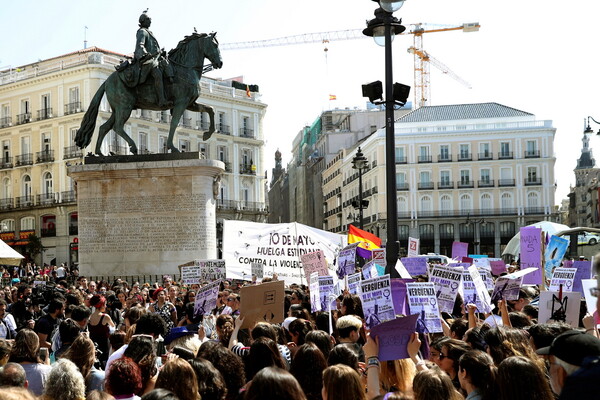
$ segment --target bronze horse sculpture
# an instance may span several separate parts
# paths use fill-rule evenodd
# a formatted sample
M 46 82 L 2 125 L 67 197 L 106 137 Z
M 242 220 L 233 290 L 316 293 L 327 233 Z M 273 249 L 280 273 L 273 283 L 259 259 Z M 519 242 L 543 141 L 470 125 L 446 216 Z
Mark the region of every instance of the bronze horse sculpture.
M 195 33 L 181 40 L 177 47 L 169 52 L 169 60 L 174 69 L 174 82 L 166 85 L 171 94 L 169 98 L 174 103 L 166 107 L 159 107 L 156 93 L 151 78 L 144 83 L 135 87 L 129 87 L 120 76 L 120 72 L 113 72 L 100 87 L 94 96 L 84 117 L 75 138 L 75 143 L 81 148 L 85 148 L 91 143 L 100 104 L 105 92 L 113 112 L 108 120 L 100 126 L 94 154 L 101 155 L 101 145 L 107 133 L 112 129 L 127 142 L 132 154 L 137 154 L 138 150 L 134 140 L 124 131 L 124 125 L 129 118 L 133 109 L 142 109 L 158 111 L 171 110 L 172 118 L 166 147 L 172 152 L 180 152 L 173 144 L 174 134 L 185 109 L 196 112 L 208 112 L 210 119 L 209 130 L 204 133 L 203 140 L 207 140 L 215 130 L 214 123 L 214 111 L 212 107 L 195 103 L 200 94 L 199 84 L 203 71 L 208 68 L 203 65 L 205 57 L 209 60 L 214 68 L 222 68 L 222 61 L 216 38 L 216 33 L 206 34 Z

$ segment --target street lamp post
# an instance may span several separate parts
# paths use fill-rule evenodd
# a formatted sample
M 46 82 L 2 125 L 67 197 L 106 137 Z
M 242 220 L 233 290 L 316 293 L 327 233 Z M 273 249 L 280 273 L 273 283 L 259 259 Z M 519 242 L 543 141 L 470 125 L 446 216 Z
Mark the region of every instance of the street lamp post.
M 362 172 L 366 167 L 368 163 L 367 159 L 362 152 L 360 147 L 359 147 L 355 156 L 352 161 L 352 168 L 358 170 L 359 176 L 359 189 L 358 200 L 357 204 L 353 204 L 355 208 L 359 209 L 359 227 L 362 231 L 364 229 L 363 224 L 363 208 L 368 207 L 368 201 L 363 201 L 362 178 Z
M 367 22 L 367 28 L 362 31 L 367 36 L 372 36 L 377 44 L 385 46 L 385 88 L 386 150 L 386 181 L 387 225 L 386 258 L 386 273 L 394 277 L 400 277 L 395 268 L 398 257 L 399 247 L 397 225 L 396 175 L 395 156 L 394 107 L 397 100 L 403 105 L 406 101 L 409 88 L 404 85 L 393 83 L 392 55 L 392 34 L 396 35 L 404 31 L 405 27 L 400 24 L 400 21 L 391 14 L 403 5 L 404 1 L 381 0 L 377 2 L 382 7 L 375 10 L 375 19 Z M 383 36 L 384 42 L 380 41 Z M 365 90 L 363 85 L 363 95 Z
M 593 131 L 591 128 L 590 123 L 590 119 L 597 124 L 600 124 L 600 122 L 596 121 L 593 117 L 589 116 L 587 118 L 587 125 L 584 131 L 584 134 L 593 133 Z M 600 135 L 600 128 L 597 133 L 597 135 Z

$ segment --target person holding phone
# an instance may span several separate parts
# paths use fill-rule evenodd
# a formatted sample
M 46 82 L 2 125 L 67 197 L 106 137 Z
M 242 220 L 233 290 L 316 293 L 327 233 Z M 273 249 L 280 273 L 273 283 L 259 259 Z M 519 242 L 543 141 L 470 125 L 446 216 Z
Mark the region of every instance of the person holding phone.
M 37 396 L 41 396 L 45 385 L 46 379 L 50 371 L 49 349 L 45 347 L 40 348 L 40 341 L 38 335 L 33 331 L 29 329 L 23 329 L 17 333 L 9 358 L 9 362 L 14 362 L 19 364 L 25 369 L 27 380 L 29 383 L 28 389 Z M 43 356 L 46 360 L 41 360 Z

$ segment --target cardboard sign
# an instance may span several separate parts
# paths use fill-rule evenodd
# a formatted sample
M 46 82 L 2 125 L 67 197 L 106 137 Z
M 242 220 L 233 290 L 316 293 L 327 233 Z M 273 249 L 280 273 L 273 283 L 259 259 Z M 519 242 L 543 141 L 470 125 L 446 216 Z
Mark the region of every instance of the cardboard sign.
M 412 333 L 415 332 L 418 316 L 417 314 L 395 319 L 376 326 L 372 329 L 370 334 L 378 339 L 379 345 L 379 350 L 378 357 L 380 361 L 386 361 L 402 359 L 410 357 L 407 350 L 407 346 L 410 341 Z
M 408 254 L 407 252 L 408 257 L 415 257 L 419 255 L 420 239 L 409 237 L 408 246 Z
M 211 283 L 198 289 L 195 299 L 194 308 L 194 316 L 203 315 L 209 315 L 214 308 L 216 308 L 217 300 L 221 281 L 220 280 Z
M 361 272 L 350 275 L 348 275 L 347 278 L 348 289 L 351 294 L 356 295 L 360 294 Z
M 533 227 L 520 227 L 520 265 L 522 269 L 531 268 L 536 268 L 535 272 L 527 275 L 523 280 L 523 284 L 537 284 L 541 285 L 543 276 L 542 272 L 541 251 L 541 229 Z
M 546 248 L 544 256 L 545 262 L 544 271 L 546 280 L 550 280 L 552 276 L 552 270 L 555 268 L 560 266 L 562 261 L 565 254 L 568 249 L 570 241 L 569 239 L 556 236 L 551 236 L 548 244 Z
M 423 257 L 416 257 L 412 258 L 408 257 L 406 258 L 401 258 L 402 263 L 408 272 L 412 277 L 419 275 L 427 275 L 428 271 L 428 266 L 427 259 Z
M 573 286 L 576 273 L 578 269 L 572 268 L 563 268 L 559 267 L 554 269 L 549 287 L 549 291 L 557 291 L 561 290 L 561 284 L 563 291 L 569 292 L 573 291 Z
M 359 243 L 354 243 L 347 246 L 341 250 L 338 256 L 338 267 L 336 272 L 339 279 L 342 279 L 344 276 L 355 273 L 356 253 L 356 249 Z
M 302 255 L 301 258 L 304 271 L 307 281 L 310 286 L 310 277 L 313 272 L 318 272 L 318 276 L 324 276 L 329 275 L 327 264 L 323 251 L 319 250 L 318 251 Z
M 361 297 L 366 326 L 370 329 L 383 322 L 395 319 L 395 314 L 391 290 L 391 284 L 389 275 L 361 281 Z
M 396 314 L 408 315 L 410 313 L 407 301 L 407 292 L 406 283 L 411 283 L 415 281 L 414 279 L 399 279 L 395 278 L 391 280 L 392 295 L 394 307 Z
M 452 254 L 452 259 L 460 260 L 464 257 L 468 257 L 468 243 L 460 242 L 458 242 L 454 241 L 452 245 L 452 251 L 451 256 Z
M 540 294 L 539 306 L 538 323 L 540 324 L 552 322 L 565 322 L 575 328 L 579 326 L 579 317 L 581 294 L 582 293 L 574 292 L 541 291 Z
M 240 293 L 241 298 L 240 309 L 240 316 L 244 317 L 244 322 L 241 328 L 252 328 L 256 322 L 282 323 L 284 319 L 284 304 L 285 290 L 283 281 L 274 281 L 251 286 L 245 286 L 241 288 Z
M 432 268 L 429 281 L 434 283 L 436 288 L 436 297 L 438 300 L 438 305 L 440 312 L 446 312 L 451 314 L 453 310 L 456 297 L 462 284 L 462 267 L 451 267 L 440 265 L 436 265 Z
M 418 318 L 416 328 L 416 332 L 423 333 L 427 333 L 442 332 L 442 328 L 440 318 L 435 289 L 435 285 L 431 282 L 415 282 L 411 283 L 406 283 L 409 308 L 411 314 L 418 314 Z

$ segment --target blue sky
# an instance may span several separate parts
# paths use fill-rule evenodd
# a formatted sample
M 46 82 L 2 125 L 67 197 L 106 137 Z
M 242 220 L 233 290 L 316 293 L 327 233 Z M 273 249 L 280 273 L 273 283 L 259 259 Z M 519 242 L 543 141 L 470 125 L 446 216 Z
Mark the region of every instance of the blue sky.
M 483 0 L 407 0 L 403 8 L 394 15 L 403 19 L 403 23 L 461 24 L 465 22 L 480 22 L 481 30 L 475 33 L 450 32 L 425 34 L 422 47 L 474 86 L 469 90 L 431 66 L 432 105 L 456 104 L 493 101 L 535 114 L 538 120 L 553 120 L 557 131 L 555 140 L 557 193 L 556 204 L 568 193 L 569 185 L 574 183 L 573 169 L 580 152 L 584 118 L 590 114 L 600 121 L 599 78 L 600 53 L 593 47 L 598 36 L 597 21 L 600 5 L 590 1 L 561 2 L 554 0 L 540 0 L 491 2 Z M 367 0 L 309 0 L 290 2 L 278 0 L 180 1 L 67 1 L 3 2 L 0 17 L 0 67 L 23 65 L 83 48 L 84 30 L 89 45 L 125 53 L 132 53 L 139 14 L 148 7 L 153 20 L 152 29 L 163 47 L 170 49 L 195 27 L 201 32 L 217 31 L 220 43 L 267 39 L 307 33 L 363 28 L 366 20 L 372 18 L 377 3 Z M 263 101 L 269 105 L 264 121 L 266 169 L 270 172 L 276 148 L 281 149 L 285 163 L 291 159 L 291 141 L 304 125 L 310 125 L 322 111 L 336 107 L 365 108 L 360 88 L 360 84 L 384 79 L 384 53 L 369 38 L 355 40 L 332 42 L 325 46 L 321 43 L 247 50 L 223 51 L 224 69 L 212 72 L 207 76 L 225 78 L 243 75 L 247 83 L 259 85 Z M 406 50 L 412 43 L 412 36 L 404 35 L 394 41 L 394 80 L 413 86 L 413 58 Z M 590 145 L 600 155 L 600 139 L 594 137 Z M 337 101 L 328 102 L 328 94 L 336 94 Z

